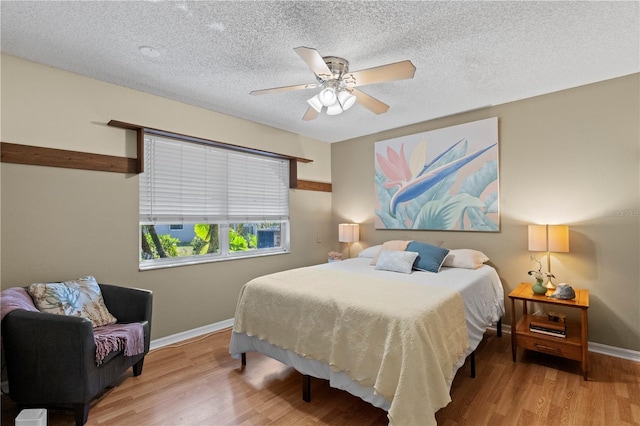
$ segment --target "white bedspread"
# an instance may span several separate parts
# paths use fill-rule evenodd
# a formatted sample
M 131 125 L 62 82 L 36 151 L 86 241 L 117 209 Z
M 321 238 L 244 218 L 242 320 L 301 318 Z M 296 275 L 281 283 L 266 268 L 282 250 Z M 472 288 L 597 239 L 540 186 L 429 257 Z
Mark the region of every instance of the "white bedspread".
M 460 360 L 469 352 L 468 333 L 465 318 L 468 313 L 460 294 L 465 291 L 465 286 L 452 282 L 463 278 L 455 274 L 414 273 L 409 275 L 375 271 L 362 258 L 282 272 L 261 277 L 245 285 L 239 298 L 233 334 L 241 333 L 260 338 L 278 347 L 327 364 L 335 371 L 343 371 L 361 385 L 371 387 L 391 403 L 389 410 L 390 424 L 435 424 L 434 413 L 450 401 L 449 389 Z M 408 281 L 415 280 L 422 284 L 428 275 L 430 284 L 437 277 L 434 285 L 418 285 Z M 231 353 L 235 352 L 232 341 Z
M 470 345 L 465 357 L 474 350 L 482 339 L 487 326 L 495 323 L 502 318 L 505 312 L 504 303 L 504 291 L 496 270 L 488 265 L 484 265 L 478 269 L 474 270 L 459 268 L 444 268 L 438 273 L 414 271 L 410 274 L 376 270 L 370 264 L 371 258 L 355 258 L 342 261 L 318 265 L 315 267 L 348 271 L 360 274 L 393 280 L 399 280 L 422 285 L 445 287 L 459 292 L 463 298 Z

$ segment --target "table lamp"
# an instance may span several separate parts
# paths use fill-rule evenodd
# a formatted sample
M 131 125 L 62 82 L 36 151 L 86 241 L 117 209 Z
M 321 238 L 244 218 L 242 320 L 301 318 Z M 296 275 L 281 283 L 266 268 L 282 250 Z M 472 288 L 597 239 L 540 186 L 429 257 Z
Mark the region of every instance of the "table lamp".
M 531 251 L 547 252 L 547 270 L 550 275 L 551 271 L 550 252 L 569 252 L 569 233 L 568 226 L 564 225 L 528 225 L 528 250 Z M 554 293 L 556 286 L 552 280 L 552 276 L 548 276 L 548 282 L 544 285 L 548 288 L 547 295 Z
M 339 242 L 346 242 L 349 244 L 348 253 L 350 259 L 350 249 L 351 243 L 359 241 L 359 224 L 352 224 L 344 223 L 339 225 Z

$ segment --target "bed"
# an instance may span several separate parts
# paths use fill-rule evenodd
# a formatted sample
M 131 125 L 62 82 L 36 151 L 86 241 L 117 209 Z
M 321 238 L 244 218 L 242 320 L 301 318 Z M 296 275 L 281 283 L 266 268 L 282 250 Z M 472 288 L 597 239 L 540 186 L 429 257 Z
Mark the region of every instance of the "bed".
M 376 269 L 368 256 L 352 259 L 285 271 L 257 278 L 244 285 L 239 298 L 230 345 L 230 354 L 237 359 L 248 352 L 259 352 L 294 368 L 304 375 L 328 380 L 332 387 L 344 390 L 388 412 L 389 423 L 393 425 L 416 424 L 435 424 L 435 412 L 450 402 L 450 387 L 456 372 L 479 344 L 487 327 L 500 322 L 504 311 L 504 294 L 497 272 L 490 265 L 482 264 L 478 268 L 442 267 L 437 273 L 416 271 L 402 273 Z

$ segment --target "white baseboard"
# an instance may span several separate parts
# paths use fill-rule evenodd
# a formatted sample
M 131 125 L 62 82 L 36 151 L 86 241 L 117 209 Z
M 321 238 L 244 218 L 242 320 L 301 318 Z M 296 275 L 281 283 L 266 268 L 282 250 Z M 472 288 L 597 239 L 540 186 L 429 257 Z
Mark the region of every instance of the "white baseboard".
M 597 353 L 605 355 L 637 362 L 640 362 L 640 351 L 636 351 L 627 349 L 610 346 L 592 342 L 588 342 L 589 351 L 592 352 Z
M 234 323 L 234 319 L 232 318 L 215 323 L 189 330 L 157 339 L 152 340 L 150 343 L 150 350 L 157 349 L 166 346 L 178 343 L 196 337 L 228 328 L 232 327 Z
M 640 362 L 640 351 L 636 351 L 622 348 L 615 347 L 593 342 L 588 342 L 588 351 L 604 355 L 628 360 L 636 362 Z M 510 335 L 511 329 L 510 325 L 503 325 L 502 328 L 503 332 Z M 492 326 L 488 329 L 496 330 L 496 326 Z

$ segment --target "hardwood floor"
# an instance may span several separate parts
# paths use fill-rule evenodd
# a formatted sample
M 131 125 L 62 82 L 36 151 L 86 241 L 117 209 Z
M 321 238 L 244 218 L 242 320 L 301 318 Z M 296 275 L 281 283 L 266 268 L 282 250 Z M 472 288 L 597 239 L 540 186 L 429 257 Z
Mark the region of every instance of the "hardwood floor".
M 148 354 L 142 375 L 134 378 L 129 370 L 116 386 L 93 402 L 87 425 L 387 425 L 386 413 L 347 393 L 329 387 L 326 381 L 312 379 L 312 399 L 310 403 L 303 402 L 301 396 L 302 377 L 294 370 L 259 354 L 247 354 L 247 367 L 242 371 L 239 360 L 232 359 L 228 353 L 230 330 L 224 330 L 174 346 L 157 349 Z M 469 378 L 469 366 L 465 365 L 456 375 L 451 392 L 452 402 L 435 415 L 439 425 L 640 425 L 640 363 L 589 353 L 590 368 L 589 381 L 583 381 L 579 363 L 529 351 L 518 350 L 518 362 L 512 363 L 509 335 L 497 338 L 494 332 L 488 331 L 476 354 L 476 379 Z M 18 413 L 14 403 L 2 395 L 2 425 L 12 425 Z M 49 426 L 74 424 L 72 415 L 67 412 L 56 412 L 49 410 Z

